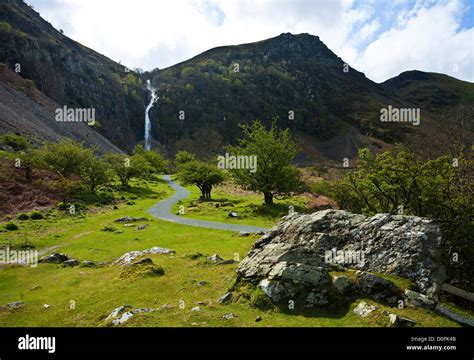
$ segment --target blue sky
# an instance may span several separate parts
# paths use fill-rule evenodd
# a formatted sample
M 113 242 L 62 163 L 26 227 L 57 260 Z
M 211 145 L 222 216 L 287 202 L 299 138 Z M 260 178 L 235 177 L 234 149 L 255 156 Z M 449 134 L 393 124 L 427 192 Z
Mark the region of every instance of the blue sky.
M 444 73 L 474 83 L 474 0 L 233 0 L 25 0 L 56 27 L 64 30 L 66 35 L 103 54 L 132 68 L 138 67 L 147 70 L 166 67 L 190 58 L 213 47 L 257 41 L 278 35 L 284 32 L 299 33 L 304 32 L 319 36 L 322 41 L 341 58 L 373 80 L 380 82 L 397 75 L 401 72 L 414 69 Z

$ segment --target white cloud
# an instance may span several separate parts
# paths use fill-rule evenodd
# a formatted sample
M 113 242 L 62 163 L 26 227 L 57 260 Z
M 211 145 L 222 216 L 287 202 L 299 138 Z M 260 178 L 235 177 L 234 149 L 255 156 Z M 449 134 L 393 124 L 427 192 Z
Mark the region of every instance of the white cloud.
M 415 5 L 409 7 L 401 0 L 395 6 L 392 2 L 388 7 L 391 11 L 400 6 L 405 6 L 399 14 L 394 13 L 392 17 L 400 19 L 395 27 L 378 34 L 388 13 L 377 13 L 375 9 L 380 4 L 371 0 L 360 1 L 346 0 L 173 0 L 164 1 L 142 0 L 26 0 L 57 28 L 62 28 L 68 36 L 101 53 L 132 68 L 139 67 L 146 70 L 158 67 L 162 68 L 185 60 L 213 47 L 257 41 L 278 35 L 284 32 L 300 33 L 305 32 L 316 35 L 334 52 L 373 80 L 382 81 L 405 70 L 416 68 L 422 70 L 449 73 L 453 63 L 458 63 L 459 73 L 450 75 L 473 81 L 472 53 L 466 50 L 472 47 L 472 28 L 459 32 L 459 17 L 462 10 L 460 0 L 444 1 L 434 5 L 432 0 L 417 0 Z
M 396 76 L 402 71 L 415 69 L 425 71 L 445 73 L 452 76 L 470 81 L 474 81 L 473 49 L 474 45 L 474 28 L 459 30 L 459 14 L 462 10 L 462 4 L 458 1 L 451 1 L 429 7 L 419 6 L 416 13 L 412 13 L 403 25 L 389 30 L 383 33 L 360 54 L 355 58 L 354 67 L 361 69 L 366 69 L 367 76 L 376 81 L 383 81 L 390 77 Z M 455 67 L 459 68 L 458 72 L 454 72 Z

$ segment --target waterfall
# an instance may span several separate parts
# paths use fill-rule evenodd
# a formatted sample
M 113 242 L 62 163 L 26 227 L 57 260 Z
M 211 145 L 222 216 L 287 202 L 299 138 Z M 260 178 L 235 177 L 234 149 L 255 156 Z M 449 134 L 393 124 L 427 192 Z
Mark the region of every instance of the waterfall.
M 149 112 L 158 98 L 156 94 L 155 90 L 152 86 L 150 80 L 147 80 L 147 89 L 150 93 L 151 97 L 150 101 L 146 108 L 145 115 L 145 125 L 144 140 L 145 144 L 144 147 L 147 151 L 151 149 L 151 122 L 149 116 Z

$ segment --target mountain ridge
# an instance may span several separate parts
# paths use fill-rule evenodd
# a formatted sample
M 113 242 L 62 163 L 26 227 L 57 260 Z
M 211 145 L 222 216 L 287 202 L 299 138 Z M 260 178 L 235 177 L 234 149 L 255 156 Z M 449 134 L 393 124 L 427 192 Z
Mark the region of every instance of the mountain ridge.
M 436 120 L 436 113 L 452 108 L 463 102 L 473 101 L 474 84 L 449 77 L 416 71 L 406 72 L 380 83 L 376 83 L 346 63 L 332 51 L 316 35 L 283 33 L 275 37 L 251 43 L 215 47 L 184 61 L 166 68 L 137 73 L 82 45 L 62 34 L 21 0 L 5 0 L 0 6 L 0 63 L 5 63 L 11 70 L 20 58 L 22 65 L 22 77 L 33 80 L 38 88 L 58 104 L 81 107 L 96 107 L 100 126 L 97 131 L 123 150 L 128 151 L 143 140 L 144 112 L 149 96 L 146 91 L 145 81 L 151 78 L 160 98 L 151 111 L 154 146 L 171 157 L 176 151 L 184 149 L 195 152 L 203 157 L 220 152 L 226 144 L 234 142 L 241 134 L 238 124 L 250 122 L 258 118 L 268 125 L 275 120 L 280 127 L 289 127 L 304 147 L 302 157 L 309 162 L 322 158 L 338 161 L 356 156 L 358 146 L 373 146 L 374 151 L 397 142 L 410 143 L 413 134 L 421 138 L 431 136 L 429 126 L 414 127 L 406 124 L 381 123 L 379 110 L 389 105 L 401 107 L 419 106 L 426 115 L 422 124 L 429 124 Z

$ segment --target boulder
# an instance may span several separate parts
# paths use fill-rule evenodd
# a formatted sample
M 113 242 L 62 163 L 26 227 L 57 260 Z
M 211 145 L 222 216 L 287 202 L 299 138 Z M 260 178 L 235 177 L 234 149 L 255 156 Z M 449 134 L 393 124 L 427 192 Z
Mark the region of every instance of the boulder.
M 362 292 L 390 302 L 401 295 L 399 290 L 389 281 L 368 273 L 391 274 L 400 277 L 410 279 L 418 286 L 420 293 L 432 298 L 436 297 L 445 278 L 445 270 L 440 261 L 440 248 L 441 236 L 439 227 L 429 220 L 414 216 L 380 214 L 370 217 L 354 214 L 340 210 L 329 209 L 309 214 L 294 213 L 286 216 L 254 244 L 247 256 L 239 265 L 237 271 L 239 279 L 258 285 L 272 299 L 283 299 L 297 295 L 314 300 L 316 291 L 326 290 L 330 293 L 334 286 L 327 273 L 335 267 L 363 270 L 359 278 Z M 337 283 L 345 281 L 340 279 Z
M 134 309 L 131 305 L 124 305 L 115 309 L 109 314 L 105 320 L 115 326 L 123 324 L 126 322 L 136 314 L 139 313 L 145 313 L 152 312 L 154 309 L 144 308 L 138 308 Z
M 229 302 L 232 298 L 232 292 L 227 292 L 227 293 L 220 297 L 218 301 L 220 303 L 224 303 L 222 304 Z
M 434 308 L 435 308 L 436 304 L 436 302 L 425 295 L 419 293 L 408 289 L 407 288 L 404 292 L 405 297 L 405 301 L 410 304 L 417 307 Z
M 53 252 L 40 260 L 40 262 L 45 263 L 53 263 L 60 264 L 66 261 L 71 259 L 68 255 L 59 253 L 57 252 Z
M 68 266 L 73 267 L 78 266 L 80 265 L 80 261 L 76 259 L 71 259 L 67 260 L 62 263 L 64 266 Z
M 137 257 L 140 257 L 144 255 L 157 254 L 174 254 L 175 252 L 174 250 L 158 247 L 154 247 L 152 248 L 140 251 L 135 251 L 127 252 L 114 262 L 115 265 L 125 266 L 129 266 Z
M 339 293 L 344 295 L 350 293 L 353 288 L 353 284 L 350 278 L 346 276 L 340 275 L 342 276 L 335 276 L 332 281 L 334 286 Z

